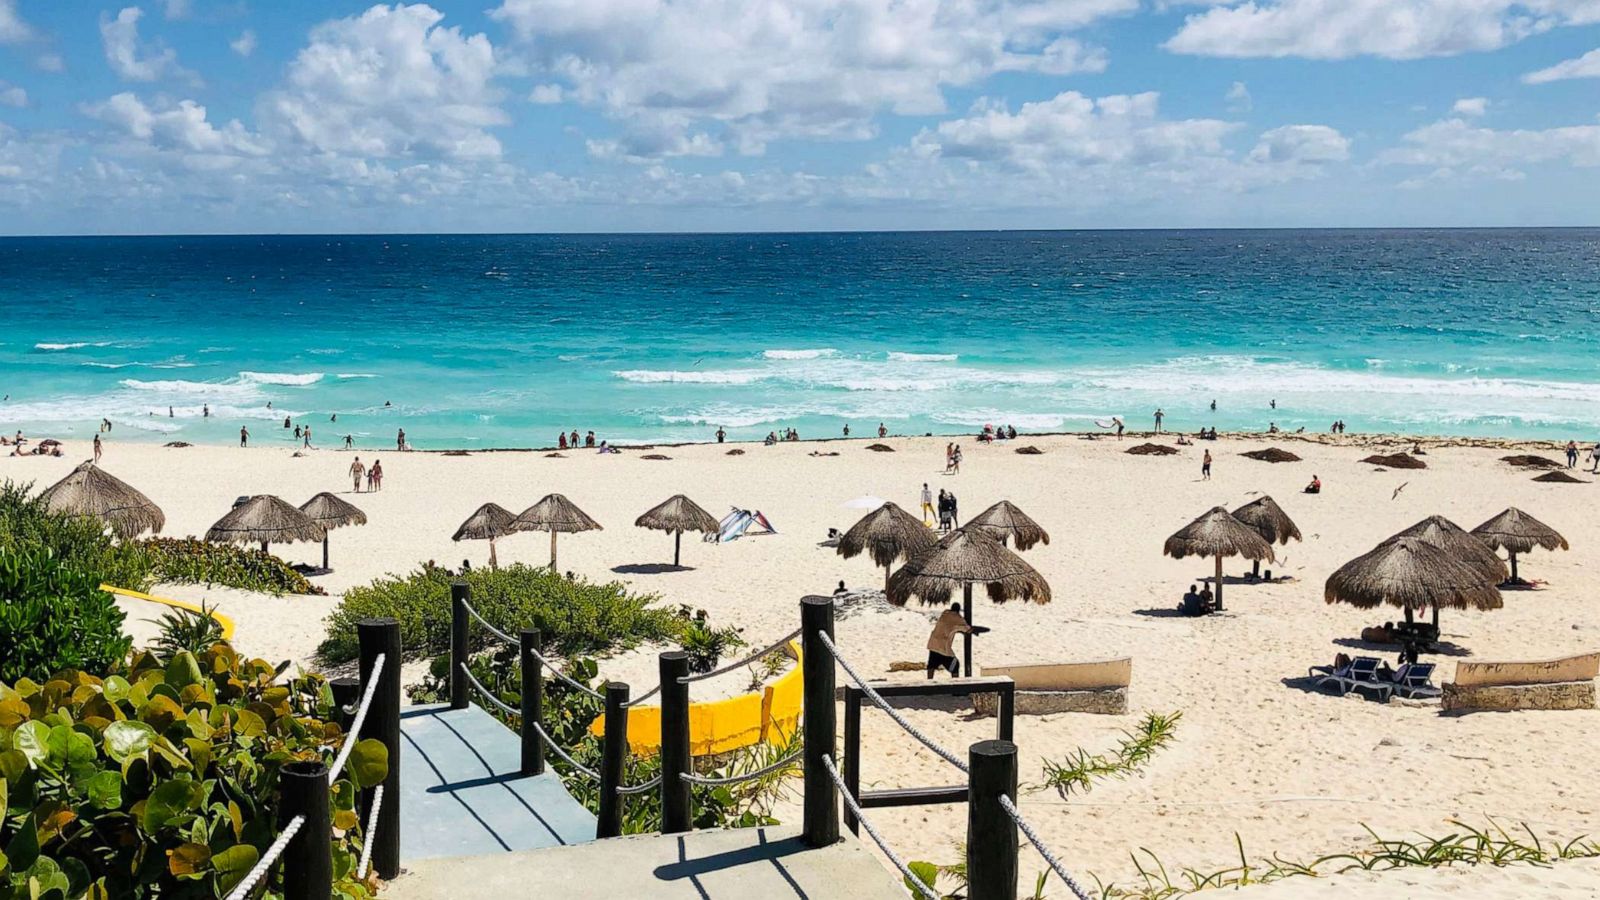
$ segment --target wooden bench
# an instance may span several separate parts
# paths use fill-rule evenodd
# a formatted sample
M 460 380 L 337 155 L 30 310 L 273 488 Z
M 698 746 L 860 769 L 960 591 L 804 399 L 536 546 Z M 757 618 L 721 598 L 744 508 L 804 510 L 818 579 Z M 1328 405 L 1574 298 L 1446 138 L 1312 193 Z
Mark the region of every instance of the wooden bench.
M 1555 710 L 1594 709 L 1596 705 L 1595 679 L 1600 675 L 1600 652 L 1546 660 L 1522 662 L 1462 662 L 1458 664 L 1454 681 L 1443 684 L 1442 708 L 1446 710 L 1463 709 L 1499 710 Z
M 1127 692 L 1131 682 L 1132 666 L 1131 656 L 1112 659 L 1064 663 L 986 665 L 981 667 L 982 676 L 1008 676 L 1015 682 L 1015 713 L 1039 715 L 1066 712 L 1080 712 L 1116 715 L 1126 714 L 1128 707 Z M 995 712 L 995 699 L 974 695 L 974 707 L 980 714 L 989 715 Z

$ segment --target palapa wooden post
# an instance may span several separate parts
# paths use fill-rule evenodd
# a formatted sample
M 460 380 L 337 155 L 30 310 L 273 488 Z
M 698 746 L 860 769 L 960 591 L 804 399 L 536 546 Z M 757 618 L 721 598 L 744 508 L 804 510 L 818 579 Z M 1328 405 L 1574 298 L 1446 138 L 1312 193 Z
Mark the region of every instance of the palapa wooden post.
M 536 651 L 540 644 L 540 632 L 535 629 L 523 629 L 520 635 L 519 649 L 521 677 L 521 698 L 520 707 L 522 726 L 520 731 L 521 753 L 521 775 L 542 775 L 545 768 L 544 744 L 531 723 L 542 723 L 543 691 L 542 663 Z
M 1216 557 L 1216 567 L 1215 582 L 1216 586 L 1215 599 L 1215 608 L 1218 612 L 1223 610 L 1223 556 L 1219 553 Z
M 331 851 L 332 831 L 328 769 L 321 761 L 300 761 L 285 764 L 280 771 L 280 830 L 296 816 L 305 817 L 300 830 L 285 848 L 282 857 L 282 879 L 284 900 L 325 900 L 332 894 L 333 870 Z
M 834 753 L 837 727 L 837 712 L 835 702 L 835 659 L 819 638 L 825 633 L 831 640 L 834 632 L 834 605 L 831 597 L 809 596 L 802 599 L 804 789 L 802 838 L 809 847 L 819 848 L 839 841 L 839 802 L 836 786 L 823 761 Z
M 1017 746 L 1009 741 L 991 740 L 973 744 L 969 750 L 969 786 L 967 852 L 968 900 L 1016 900 L 1018 883 L 1018 828 L 1015 821 L 1001 805 L 1000 798 L 1005 796 L 1015 802 L 1017 787 Z
M 667 834 L 691 831 L 691 784 L 681 776 L 692 771 L 689 719 L 689 686 L 683 679 L 689 675 L 688 655 L 680 650 L 659 654 L 661 712 L 661 774 L 662 832 Z
M 469 703 L 469 687 L 463 667 L 467 664 L 469 656 L 468 643 L 468 618 L 467 605 L 470 594 L 470 587 L 466 582 L 458 581 L 451 584 L 451 611 L 450 688 L 450 709 L 465 709 Z
M 963 584 L 963 614 L 969 629 L 963 636 L 963 670 L 961 675 L 965 677 L 973 677 L 972 647 L 973 633 L 969 630 L 973 623 L 973 584 L 968 582 Z
M 596 838 L 618 837 L 622 830 L 622 811 L 625 798 L 618 793 L 624 774 L 629 751 L 628 740 L 628 705 L 631 689 L 627 683 L 607 682 L 605 689 L 605 711 L 601 769 L 599 808 L 596 829 Z
M 377 687 L 359 738 L 379 740 L 387 749 L 388 771 L 381 784 L 384 789 L 383 801 L 378 813 L 375 834 L 367 836 L 373 843 L 372 865 L 379 877 L 386 880 L 395 878 L 400 870 L 401 753 L 400 740 L 400 668 L 402 660 L 401 638 L 398 620 L 386 617 L 360 620 L 357 624 L 360 658 L 359 667 L 363 688 L 373 679 L 377 679 Z M 382 670 L 374 668 L 379 655 L 386 657 Z M 370 810 L 370 795 L 363 804 L 363 814 Z

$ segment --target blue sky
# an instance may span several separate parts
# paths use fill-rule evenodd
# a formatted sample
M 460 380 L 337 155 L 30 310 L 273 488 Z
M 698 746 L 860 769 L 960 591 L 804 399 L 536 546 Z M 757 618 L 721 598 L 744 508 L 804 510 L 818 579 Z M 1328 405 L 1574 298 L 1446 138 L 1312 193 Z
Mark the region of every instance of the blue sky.
M 1600 0 L 524 0 L 379 5 L 291 0 L 147 0 L 139 4 L 0 0 L 0 232 L 17 233 L 489 231 L 1600 224 Z

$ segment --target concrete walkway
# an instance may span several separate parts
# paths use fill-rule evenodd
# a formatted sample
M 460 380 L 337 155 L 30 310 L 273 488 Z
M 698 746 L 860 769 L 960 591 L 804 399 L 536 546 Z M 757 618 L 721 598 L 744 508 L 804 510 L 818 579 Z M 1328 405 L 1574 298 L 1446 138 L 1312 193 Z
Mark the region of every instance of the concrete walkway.
M 476 705 L 455 711 L 441 705 L 403 708 L 401 724 L 401 857 L 403 866 L 434 858 L 472 856 L 562 846 L 593 841 L 596 819 L 567 793 L 552 770 L 539 777 L 519 777 L 520 737 Z
M 821 850 L 807 850 L 798 837 L 798 828 L 751 829 L 697 831 L 688 834 L 631 836 L 554 849 L 473 858 L 431 859 L 408 863 L 404 874 L 381 891 L 385 900 L 431 900 L 456 897 L 551 897 L 563 900 L 614 900 L 625 897 L 657 900 L 905 900 L 907 894 L 899 880 L 846 832 L 844 841 Z

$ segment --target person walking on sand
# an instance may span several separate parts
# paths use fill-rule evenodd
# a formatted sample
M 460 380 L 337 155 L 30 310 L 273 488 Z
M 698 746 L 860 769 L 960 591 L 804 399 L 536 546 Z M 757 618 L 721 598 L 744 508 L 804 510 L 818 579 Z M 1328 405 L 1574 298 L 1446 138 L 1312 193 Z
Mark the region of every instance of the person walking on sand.
M 312 429 L 308 424 L 303 431 L 303 448 L 311 449 Z
M 361 492 L 363 479 L 366 474 L 366 469 L 358 455 L 350 466 L 348 471 L 353 481 L 353 490 L 356 494 Z
M 1162 425 L 1164 417 L 1164 413 L 1162 409 L 1158 408 L 1154 414 L 1154 430 L 1157 434 L 1162 432 Z
M 1597 441 L 1591 451 L 1591 459 L 1594 464 L 1590 474 L 1600 474 L 1600 441 Z
M 382 491 L 383 473 L 380 461 L 376 457 L 369 471 L 370 485 L 370 490 Z
M 928 483 L 924 483 L 921 490 L 920 499 L 921 508 L 924 524 L 932 528 L 935 511 L 933 503 L 933 499 L 930 487 Z
M 945 474 L 950 474 L 954 464 L 953 460 L 954 450 L 954 446 L 953 442 L 947 442 L 946 453 L 946 467 L 944 471 Z
M 93 459 L 96 464 L 100 462 L 102 454 L 102 442 L 98 432 L 93 439 Z
M 1202 480 L 1210 481 L 1211 477 L 1212 457 L 1210 450 L 1206 449 L 1203 454 L 1202 467 Z
M 1575 441 L 1570 439 L 1565 449 L 1567 461 L 1567 468 L 1571 469 L 1576 467 L 1579 454 L 1578 448 Z
M 956 443 L 952 452 L 951 458 L 952 474 L 960 475 L 960 469 L 963 456 L 960 446 Z
M 973 633 L 974 629 L 965 620 L 960 602 L 955 602 L 951 607 L 940 614 L 928 639 L 927 645 L 928 653 L 926 676 L 928 680 L 933 680 L 936 669 L 944 669 L 953 677 L 960 677 L 960 665 L 954 651 L 953 640 L 956 634 Z
M 248 446 L 249 434 L 247 426 L 241 426 L 240 433 L 240 447 L 245 448 Z

